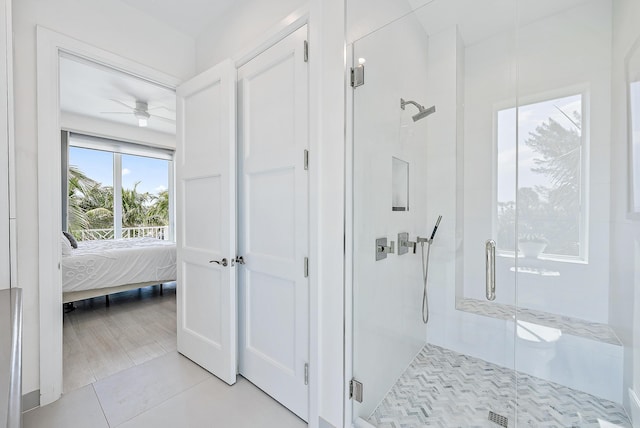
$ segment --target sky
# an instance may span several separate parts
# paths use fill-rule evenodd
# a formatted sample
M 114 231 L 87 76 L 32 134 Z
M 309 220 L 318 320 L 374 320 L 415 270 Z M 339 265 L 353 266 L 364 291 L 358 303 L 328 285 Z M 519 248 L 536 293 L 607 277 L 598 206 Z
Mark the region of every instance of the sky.
M 122 183 L 124 189 L 132 189 L 136 182 L 140 182 L 137 189 L 140 193 L 148 192 L 154 195 L 168 188 L 168 161 L 165 160 L 122 154 Z M 90 178 L 107 186 L 113 186 L 113 166 L 112 153 L 75 147 L 69 147 L 69 165 L 77 167 Z

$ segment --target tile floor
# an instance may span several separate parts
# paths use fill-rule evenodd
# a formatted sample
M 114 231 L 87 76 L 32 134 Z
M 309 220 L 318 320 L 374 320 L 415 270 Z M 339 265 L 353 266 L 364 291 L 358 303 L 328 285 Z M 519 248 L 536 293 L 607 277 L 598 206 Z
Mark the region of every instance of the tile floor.
M 510 370 L 475 358 L 432 345 L 426 345 L 392 388 L 367 421 L 379 428 L 389 428 L 430 426 L 447 428 L 462 427 L 488 427 L 495 428 L 500 426 L 488 420 L 489 410 L 509 418 L 508 427 L 541 427 L 574 428 L 631 427 L 628 417 L 620 405 L 564 386 Z M 517 406 L 514 398 L 517 389 Z
M 165 284 L 164 295 L 160 297 L 158 287 L 150 287 L 112 295 L 110 307 L 106 308 L 104 298 L 90 299 L 76 303 L 77 309 L 64 315 L 64 395 L 60 400 L 47 406 L 30 410 L 24 414 L 24 428 L 139 428 L 272 427 L 293 428 L 306 427 L 306 423 L 241 376 L 235 386 L 229 386 L 194 363 L 176 352 L 176 307 L 175 284 Z
M 239 377 L 235 386 L 229 386 L 175 351 L 135 366 L 66 394 L 58 401 L 47 406 L 31 410 L 24 414 L 24 428 L 152 428 L 264 427 L 291 428 L 306 427 L 306 423 L 245 379 Z
M 83 300 L 75 303 L 76 309 L 63 315 L 63 380 L 64 392 L 69 392 L 134 366 L 176 350 L 176 289 L 175 282 L 164 284 L 164 292 L 161 296 L 157 285 L 110 295 L 111 305 L 106 307 L 104 297 Z

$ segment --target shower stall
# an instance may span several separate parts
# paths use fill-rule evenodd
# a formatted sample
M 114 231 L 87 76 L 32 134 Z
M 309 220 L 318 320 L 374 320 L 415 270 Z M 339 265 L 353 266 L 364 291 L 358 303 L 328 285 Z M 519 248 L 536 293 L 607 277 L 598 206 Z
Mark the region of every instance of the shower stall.
M 347 113 L 347 200 L 349 333 L 353 346 L 346 366 L 350 391 L 346 422 L 358 426 L 395 427 L 433 426 L 632 427 L 630 415 L 637 404 L 634 388 L 640 386 L 640 360 L 633 351 L 634 321 L 634 256 L 623 251 L 634 247 L 633 226 L 628 217 L 626 189 L 626 165 L 612 169 L 612 159 L 626 159 L 628 78 L 626 57 L 640 33 L 626 16 L 630 10 L 640 11 L 631 1 L 597 0 L 436 0 L 380 1 L 347 0 L 347 54 L 351 77 Z M 440 215 L 438 233 L 429 238 Z

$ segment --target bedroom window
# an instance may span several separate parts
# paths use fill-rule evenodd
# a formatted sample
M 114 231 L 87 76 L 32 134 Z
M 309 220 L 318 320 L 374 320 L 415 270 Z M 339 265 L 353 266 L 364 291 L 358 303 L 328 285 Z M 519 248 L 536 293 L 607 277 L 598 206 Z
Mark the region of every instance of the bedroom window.
M 172 152 L 165 150 L 70 133 L 69 137 L 67 179 L 67 227 L 77 240 L 86 240 L 149 237 L 166 240 L 171 239 L 172 209 Z

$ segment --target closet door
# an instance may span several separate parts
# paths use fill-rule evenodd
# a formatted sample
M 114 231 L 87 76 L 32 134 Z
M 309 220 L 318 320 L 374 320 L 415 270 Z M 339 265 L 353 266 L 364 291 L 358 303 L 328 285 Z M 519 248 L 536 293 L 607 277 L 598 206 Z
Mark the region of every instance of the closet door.
M 305 167 L 305 151 L 308 146 L 308 99 L 307 66 L 304 57 L 304 48 L 307 31 L 306 25 L 238 69 L 239 107 L 239 253 L 244 257 L 245 265 L 239 265 L 240 331 L 239 362 L 240 374 L 269 394 L 304 420 L 308 418 L 308 388 L 307 381 L 309 346 L 309 302 L 308 279 L 305 274 L 305 258 L 308 254 L 308 179 Z
M 177 307 L 177 340 L 178 351 L 229 384 L 234 384 L 236 380 L 237 322 L 236 280 L 234 265 L 236 231 L 235 140 L 236 125 L 235 118 L 235 65 L 228 59 L 180 86 L 177 91 L 177 129 L 176 176 L 177 200 L 176 211 L 178 262 Z

